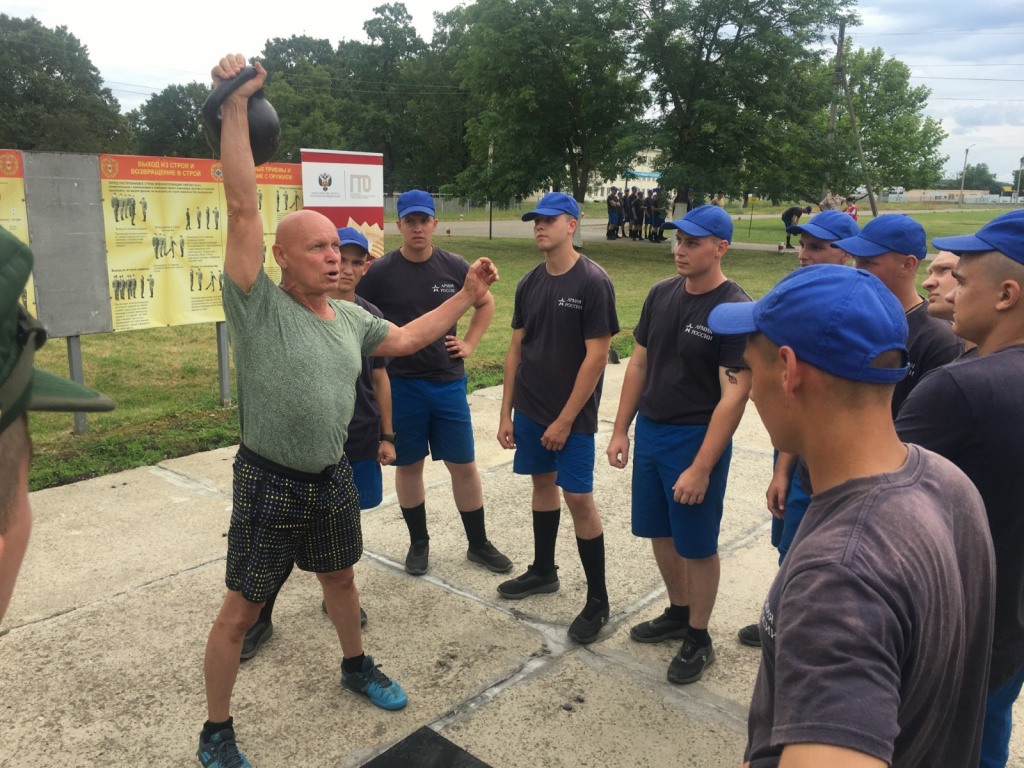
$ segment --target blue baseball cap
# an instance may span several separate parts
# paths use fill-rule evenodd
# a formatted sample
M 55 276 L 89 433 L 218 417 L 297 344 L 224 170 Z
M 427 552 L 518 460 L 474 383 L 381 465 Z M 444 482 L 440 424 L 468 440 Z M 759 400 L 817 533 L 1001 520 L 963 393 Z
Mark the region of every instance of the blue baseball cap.
M 420 190 L 412 190 L 399 196 L 396 205 L 399 218 L 403 218 L 407 215 L 413 213 L 423 213 L 433 217 L 435 216 L 435 208 L 433 198 L 428 192 Z
M 723 209 L 717 206 L 709 205 L 701 205 L 688 212 L 682 219 L 667 222 L 662 226 L 666 229 L 677 229 L 693 236 L 699 236 L 714 235 L 724 240 L 731 242 L 733 234 L 733 224 L 731 216 Z
M 949 251 L 959 255 L 965 252 L 980 252 L 996 250 L 1013 260 L 1024 265 L 1024 210 L 1015 210 L 997 217 L 983 227 L 975 235 L 970 235 L 936 238 L 932 241 L 936 248 Z
M 840 249 L 856 257 L 868 258 L 882 255 L 891 251 L 906 255 L 913 255 L 920 260 L 925 258 L 927 251 L 927 242 L 924 229 L 920 224 L 905 214 L 886 214 L 873 219 L 855 236 L 831 243 L 831 247 Z
M 575 199 L 568 195 L 558 192 L 552 192 L 544 195 L 538 203 L 534 210 L 522 215 L 521 220 L 530 221 L 540 216 L 557 216 L 563 214 L 568 214 L 577 219 L 579 218 L 579 207 Z
M 364 235 L 357 229 L 350 227 L 347 227 L 336 230 L 340 239 L 340 246 L 350 245 L 358 245 L 364 252 L 369 253 L 368 241 Z
M 816 215 L 807 223 L 788 226 L 785 231 L 790 234 L 807 234 L 823 240 L 837 240 L 857 237 L 860 232 L 860 228 L 850 215 L 838 210 L 826 210 Z
M 909 369 L 906 349 L 908 326 L 905 313 L 900 303 L 878 278 L 865 271 L 832 264 L 810 265 L 790 273 L 757 302 L 720 304 L 710 313 L 708 324 L 713 332 L 724 334 L 745 334 L 761 332 L 776 345 L 792 347 L 799 359 L 835 376 L 856 381 L 875 383 L 896 383 L 904 378 Z M 899 368 L 882 368 L 871 366 L 877 356 L 893 349 L 903 353 L 903 366 Z

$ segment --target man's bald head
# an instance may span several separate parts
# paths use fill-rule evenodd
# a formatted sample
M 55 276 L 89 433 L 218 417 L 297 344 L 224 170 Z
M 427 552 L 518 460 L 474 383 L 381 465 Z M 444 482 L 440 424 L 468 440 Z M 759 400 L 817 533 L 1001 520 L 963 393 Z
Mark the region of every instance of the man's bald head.
M 283 248 L 289 249 L 304 239 L 310 232 L 325 228 L 330 229 L 336 229 L 333 223 L 324 215 L 315 211 L 304 209 L 287 214 L 278 225 L 275 240 L 275 245 L 279 245 Z

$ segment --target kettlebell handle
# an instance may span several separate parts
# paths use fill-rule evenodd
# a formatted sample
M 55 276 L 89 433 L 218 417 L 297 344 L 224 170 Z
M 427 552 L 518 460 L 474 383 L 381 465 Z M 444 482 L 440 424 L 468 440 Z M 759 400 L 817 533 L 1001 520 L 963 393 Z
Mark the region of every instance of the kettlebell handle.
M 219 123 L 221 118 L 220 109 L 224 102 L 242 85 L 258 75 L 258 71 L 253 66 L 246 66 L 233 78 L 223 80 L 213 91 L 203 105 L 203 113 L 205 120 L 209 123 Z

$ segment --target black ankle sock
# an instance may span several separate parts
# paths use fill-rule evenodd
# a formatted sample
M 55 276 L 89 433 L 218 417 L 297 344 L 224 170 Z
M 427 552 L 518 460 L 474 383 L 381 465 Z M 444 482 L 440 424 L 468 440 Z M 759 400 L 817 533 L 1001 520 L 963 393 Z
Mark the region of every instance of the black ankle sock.
M 547 576 L 555 571 L 555 553 L 560 517 L 560 508 L 552 511 L 543 511 L 533 510 L 532 516 L 535 545 L 535 555 L 533 565 L 534 572 L 541 576 Z
M 670 603 L 670 607 L 666 610 L 665 615 L 671 620 L 675 621 L 689 623 L 689 605 L 681 606 Z
M 587 580 L 588 588 L 587 596 L 588 601 L 595 600 L 606 606 L 608 602 L 605 575 L 605 552 L 603 534 L 588 540 L 576 538 L 579 553 Z
M 470 548 L 476 548 L 483 546 L 487 541 L 484 513 L 484 508 L 480 507 L 479 509 L 460 513 Z
M 365 654 L 361 654 L 357 657 L 347 658 L 343 658 L 342 665 L 343 670 L 348 673 L 352 673 L 361 672 L 363 668 L 363 663 L 365 658 Z
M 690 637 L 699 648 L 711 644 L 711 639 L 707 629 L 696 629 L 692 627 L 689 630 Z
M 207 720 L 204 724 L 202 731 L 202 737 L 204 741 L 208 741 L 216 733 L 225 729 L 231 729 L 233 732 L 233 717 L 229 717 L 225 722 L 217 723 Z
M 257 623 L 271 623 L 273 608 L 280 590 L 289 576 L 293 568 L 294 562 L 290 561 L 280 581 L 268 597 L 260 613 Z
M 412 507 L 401 507 L 403 517 L 408 528 L 411 542 L 429 540 L 426 521 L 425 502 Z

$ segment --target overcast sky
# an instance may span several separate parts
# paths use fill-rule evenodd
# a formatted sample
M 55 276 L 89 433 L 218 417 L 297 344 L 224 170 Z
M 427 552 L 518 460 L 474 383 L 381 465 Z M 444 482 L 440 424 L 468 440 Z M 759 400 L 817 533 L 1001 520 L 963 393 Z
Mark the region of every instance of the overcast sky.
M 1024 16 L 1021 0 L 903 0 L 860 0 L 861 26 L 847 31 L 857 46 L 877 47 L 910 65 L 915 85 L 925 85 L 933 90 L 926 113 L 941 121 L 949 135 L 941 150 L 948 156 L 947 175 L 958 174 L 969 146 L 969 163 L 986 162 L 1000 180 L 1008 180 L 1024 154 Z M 259 53 L 268 38 L 307 34 L 332 40 L 365 39 L 362 26 L 378 4 L 313 0 L 289 0 L 279 3 L 222 3 L 176 0 L 170 3 L 97 0 L 4 1 L 3 13 L 17 17 L 35 16 L 47 27 L 64 25 L 88 47 L 91 58 L 126 112 L 169 84 L 208 80 L 211 65 L 228 49 L 251 56 Z M 408 0 L 404 1 L 422 38 L 429 40 L 433 29 L 433 13 L 457 6 L 456 0 Z

